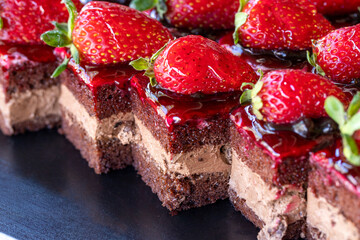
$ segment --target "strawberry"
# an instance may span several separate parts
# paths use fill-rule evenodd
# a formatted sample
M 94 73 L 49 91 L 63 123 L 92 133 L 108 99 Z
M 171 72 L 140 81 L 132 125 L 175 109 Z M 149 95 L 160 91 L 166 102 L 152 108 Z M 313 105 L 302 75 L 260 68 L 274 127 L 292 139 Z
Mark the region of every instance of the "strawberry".
M 342 83 L 349 83 L 356 79 L 360 79 L 360 24 L 354 26 L 338 29 L 330 33 L 324 37 L 314 42 L 313 47 L 313 57 L 308 59 L 310 63 L 315 66 L 319 74 L 324 75 L 334 81 Z
M 360 0 L 312 0 L 312 2 L 316 7 L 319 13 L 321 13 L 327 15 L 343 15 L 357 12 L 360 5 Z
M 311 48 L 311 40 L 322 37 L 334 29 L 330 22 L 324 18 L 321 14 L 317 13 L 316 7 L 307 0 L 250 0 L 245 6 L 241 6 L 242 12 L 237 13 L 235 22 L 236 28 L 234 35 L 235 43 L 239 41 L 245 47 L 258 49 L 277 50 L 305 50 Z
M 125 6 L 114 3 L 93 1 L 87 4 L 78 15 L 72 6 L 70 0 L 66 0 L 70 14 L 70 24 L 66 33 L 59 30 L 50 31 L 42 35 L 42 39 L 51 46 L 59 47 L 70 46 L 71 53 L 77 63 L 81 60 L 83 64 L 92 65 L 104 65 L 120 63 L 127 63 L 140 57 L 149 57 L 169 41 L 173 38 L 169 31 L 157 21 L 138 11 Z M 65 66 L 68 63 L 64 62 Z
M 157 83 L 162 87 L 181 94 L 194 94 L 200 92 L 206 94 L 212 94 L 220 92 L 226 92 L 239 90 L 243 82 L 256 82 L 257 76 L 248 64 L 240 58 L 234 55 L 214 41 L 201 36 L 189 35 L 188 36 L 176 39 L 171 42 L 163 49 L 156 54 L 149 62 L 154 64 L 153 69 L 148 69 L 148 63 L 149 59 L 138 59 L 130 64 L 138 70 L 147 70 L 148 76 L 155 77 Z
M 0 31 L 0 40 L 6 43 L 29 44 L 45 44 L 40 40 L 40 36 L 43 32 L 53 29 L 52 21 L 63 22 L 67 20 L 69 15 L 65 5 L 60 2 L 60 0 L 51 1 L 47 0 L 6 0 L 4 1 L 0 1 L 0 20 L 2 27 Z M 79 0 L 74 1 L 78 9 L 82 8 Z
M 200 28 L 205 29 L 211 29 L 215 30 L 220 29 L 230 29 L 234 27 L 234 22 L 235 14 L 239 7 L 239 0 L 169 0 L 165 1 L 165 5 L 162 1 L 156 0 L 133 0 L 130 6 L 142 11 L 156 7 L 161 17 L 165 15 L 166 20 L 172 25 L 177 28 L 194 29 Z
M 294 122 L 304 117 L 309 118 L 315 118 L 324 117 L 327 115 L 324 109 L 324 103 L 326 98 L 330 96 L 336 96 L 343 104 L 347 106 L 349 102 L 347 96 L 342 90 L 329 80 L 321 76 L 300 70 L 276 70 L 266 74 L 263 78 L 256 83 L 252 90 L 245 91 L 240 100 L 242 104 L 249 101 L 252 101 L 253 111 L 260 120 L 271 122 L 278 124 L 285 124 Z

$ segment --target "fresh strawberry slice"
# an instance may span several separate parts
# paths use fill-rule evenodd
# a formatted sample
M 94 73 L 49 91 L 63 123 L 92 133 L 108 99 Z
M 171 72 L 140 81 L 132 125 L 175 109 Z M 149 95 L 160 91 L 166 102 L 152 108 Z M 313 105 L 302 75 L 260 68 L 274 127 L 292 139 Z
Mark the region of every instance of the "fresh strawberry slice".
M 130 64 L 138 70 L 147 70 L 148 76 L 155 77 L 157 83 L 162 87 L 181 94 L 193 94 L 197 93 L 212 94 L 220 92 L 239 91 L 243 82 L 256 82 L 257 76 L 248 64 L 240 58 L 234 55 L 214 41 L 201 36 L 189 35 L 188 36 L 177 39 L 169 43 L 163 51 L 159 52 L 151 59 L 150 63 L 154 63 L 153 69 L 148 70 L 148 64 L 146 59 L 139 59 Z
M 47 0 L 6 0 L 4 1 L 0 1 L 0 21 L 3 25 L 0 31 L 0 40 L 6 43 L 29 44 L 45 44 L 41 41 L 40 37 L 43 32 L 53 29 L 52 21 L 61 22 L 66 22 L 69 16 L 68 12 L 64 4 L 62 4 L 60 0 L 51 1 Z M 82 6 L 79 0 L 73 1 L 79 10 Z
M 47 32 L 42 35 L 42 39 L 51 46 L 58 47 L 70 47 L 71 53 L 77 63 L 81 60 L 83 64 L 92 65 L 104 65 L 122 63 L 127 63 L 140 57 L 149 57 L 173 38 L 169 31 L 159 22 L 136 10 L 119 4 L 107 2 L 91 2 L 84 6 L 78 16 L 70 0 L 66 0 L 66 4 L 70 13 L 70 21 L 66 31 L 59 29 Z M 68 59 L 59 67 L 62 71 L 67 63 Z M 56 70 L 55 76 L 59 74 Z
M 307 0 L 251 0 L 243 7 L 242 12 L 236 14 L 236 30 L 234 35 L 235 43 L 239 40 L 244 47 L 259 49 L 276 50 L 305 50 L 311 48 L 311 40 L 322 37 L 334 29 L 330 22 L 324 18 L 321 14 L 317 13 L 316 7 Z
M 321 76 L 300 70 L 276 70 L 266 74 L 263 78 L 256 83 L 252 90 L 245 91 L 241 98 L 242 103 L 250 101 L 253 106 L 253 110 L 259 119 L 278 124 L 282 124 L 291 123 L 304 117 L 309 118 L 317 118 L 327 116 L 324 107 L 324 103 L 327 97 L 332 96 L 337 97 L 346 107 L 349 103 L 348 97 L 342 90 L 329 80 Z
M 321 13 L 327 15 L 343 15 L 357 12 L 360 5 L 360 0 L 312 0 L 312 2 L 316 7 L 319 13 Z
M 313 57 L 308 61 L 317 68 L 319 74 L 325 75 L 333 81 L 344 83 L 351 83 L 352 81 L 360 79 L 360 24 L 354 26 L 338 29 L 330 33 L 324 37 L 314 42 L 313 51 Z
M 218 30 L 216 29 L 230 29 L 234 27 L 234 21 L 235 15 L 239 7 L 239 0 L 168 0 L 163 3 L 163 1 L 155 0 L 133 0 L 130 6 L 142 11 L 156 7 L 161 17 L 164 15 L 168 22 L 175 27 L 187 29 L 197 29 L 197 28 Z

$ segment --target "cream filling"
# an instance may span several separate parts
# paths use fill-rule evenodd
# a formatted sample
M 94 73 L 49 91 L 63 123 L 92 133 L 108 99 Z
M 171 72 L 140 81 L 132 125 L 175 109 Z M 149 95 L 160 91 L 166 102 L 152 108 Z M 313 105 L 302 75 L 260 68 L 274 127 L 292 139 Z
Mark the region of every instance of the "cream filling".
M 275 219 L 283 218 L 285 216 L 288 224 L 290 224 L 305 217 L 306 213 L 306 206 L 305 193 L 293 188 L 287 190 L 285 194 L 278 196 L 280 189 L 265 183 L 261 177 L 250 169 L 240 158 L 234 149 L 232 153 L 233 159 L 232 164 L 231 175 L 229 184 L 230 188 L 234 190 L 240 198 L 246 200 L 246 205 L 252 209 L 252 210 L 265 224 L 264 228 L 273 225 Z
M 13 94 L 9 102 L 5 102 L 5 95 L 4 91 L 0 91 L 0 108 L 7 128 L 12 129 L 12 125 L 39 117 L 45 117 L 49 115 L 60 115 L 60 111 L 58 101 L 60 94 L 60 86 L 54 86 L 44 89 L 35 89 Z
M 93 139 L 108 138 L 112 138 L 117 137 L 120 139 L 121 143 L 125 145 L 131 143 L 133 137 L 132 126 L 133 120 L 133 116 L 131 112 L 125 113 L 121 112 L 113 115 L 107 118 L 99 120 L 94 116 L 90 116 L 90 115 L 82 104 L 78 102 L 76 98 L 66 86 L 62 85 L 61 88 L 60 104 L 66 111 L 70 113 L 74 116 L 76 121 L 87 133 L 89 137 Z M 70 117 L 67 121 L 71 121 Z
M 136 140 L 136 143 L 142 145 L 148 152 L 151 157 L 156 163 L 157 167 L 161 169 L 165 172 L 177 173 L 188 176 L 193 174 L 214 173 L 222 173 L 229 174 L 230 169 L 230 165 L 227 160 L 225 154 L 220 151 L 222 146 L 206 145 L 193 151 L 176 154 L 172 154 L 166 151 L 162 146 L 159 141 L 155 139 L 151 133 L 136 116 L 135 118 L 135 123 L 139 132 L 139 139 Z
M 324 198 L 320 197 L 316 197 L 312 190 L 309 187 L 307 195 L 308 197 L 307 210 L 308 214 L 307 219 L 307 224 L 318 229 L 325 235 L 326 239 L 331 240 L 336 240 L 340 239 L 345 240 L 356 240 L 360 239 L 360 233 L 357 227 L 350 221 L 343 216 L 338 208 L 334 207 L 330 204 Z

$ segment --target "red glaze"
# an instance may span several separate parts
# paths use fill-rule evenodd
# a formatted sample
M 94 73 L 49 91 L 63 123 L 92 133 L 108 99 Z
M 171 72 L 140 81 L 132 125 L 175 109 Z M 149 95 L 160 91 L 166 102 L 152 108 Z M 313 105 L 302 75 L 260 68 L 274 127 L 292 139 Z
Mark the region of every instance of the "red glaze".
M 123 63 L 129 62 L 137 59 L 141 57 L 150 57 L 162 47 L 171 39 L 173 38 L 169 31 L 164 27 L 158 21 L 151 18 L 147 15 L 134 9 L 115 3 L 95 1 L 86 4 L 76 19 L 74 30 L 72 35 L 73 43 L 80 52 L 81 60 L 84 64 L 99 65 Z
M 165 120 L 170 132 L 175 125 L 180 125 L 186 122 L 191 123 L 198 127 L 200 129 L 206 126 L 206 120 L 216 115 L 219 115 L 225 119 L 227 119 L 231 110 L 239 104 L 239 98 L 241 94 L 240 92 L 221 93 L 209 95 L 186 95 L 178 94 L 162 88 L 158 84 L 155 88 L 150 86 L 148 77 L 145 77 L 140 74 L 138 74 L 132 78 L 131 85 L 136 91 L 141 101 L 146 102 L 152 106 L 155 111 L 161 116 L 165 116 Z
M 317 57 L 317 62 L 327 76 L 329 78 L 334 81 L 344 83 L 351 83 L 352 81 L 360 79 L 360 24 L 354 26 L 338 29 L 334 31 L 322 38 L 317 40 L 314 45 L 313 50 Z
M 56 58 L 53 52 L 53 48 L 47 46 L 37 45 L 32 46 L 20 45 L 0 45 L 0 65 L 4 74 L 5 78 L 8 78 L 8 71 L 11 67 L 14 70 L 20 70 L 24 66 L 34 65 L 35 68 L 38 63 L 47 63 L 56 61 Z M 26 62 L 26 65 L 22 64 Z
M 298 164 L 307 165 L 299 162 L 308 161 L 309 152 L 319 145 L 322 142 L 317 138 L 305 138 L 290 130 L 270 130 L 265 127 L 265 122 L 257 119 L 252 113 L 251 106 L 249 105 L 244 108 L 242 107 L 238 108 L 231 113 L 230 118 L 235 125 L 239 133 L 250 138 L 251 142 L 247 145 L 252 148 L 254 143 L 259 147 L 268 155 L 273 159 L 274 163 L 272 167 L 276 169 L 283 167 L 282 164 L 285 159 L 291 158 L 294 164 Z M 280 172 L 283 174 L 287 174 L 288 168 L 282 168 L 281 171 L 276 171 L 273 180 L 275 184 L 280 184 L 281 180 Z
M 51 0 L 2 0 L 0 3 L 0 16 L 4 22 L 4 26 L 0 32 L 0 40 L 7 43 L 28 44 L 45 44 L 40 39 L 40 35 L 46 31 L 54 29 L 54 27 L 51 23 L 51 21 L 62 22 L 67 22 L 68 18 L 68 12 L 64 4 L 59 0 L 49 1 Z M 78 9 L 80 9 L 82 5 L 79 0 L 73 0 Z
M 350 164 L 345 158 L 342 153 L 343 153 L 342 144 L 341 140 L 338 140 L 334 145 L 326 149 L 320 151 L 312 155 L 310 159 L 311 163 L 319 166 L 326 170 L 323 172 L 327 175 L 327 184 L 331 185 L 335 184 L 339 181 L 348 189 L 360 197 L 360 167 L 356 167 Z
M 278 50 L 290 49 L 291 50 L 301 50 L 310 49 L 312 45 L 311 40 L 322 37 L 334 29 L 330 22 L 324 18 L 321 14 L 317 13 L 315 6 L 306 0 L 253 0 L 246 5 L 243 10 L 248 16 L 247 21 L 239 29 L 239 40 L 243 46 L 259 49 Z
M 212 94 L 222 92 L 239 91 L 241 87 L 242 83 L 249 82 L 256 83 L 257 77 L 255 73 L 247 63 L 237 56 L 232 54 L 216 42 L 198 35 L 189 35 L 178 39 L 169 43 L 156 60 L 154 64 L 154 71 L 157 81 L 162 87 L 181 94 L 194 94 L 198 92 L 206 94 Z
M 98 92 L 99 88 L 105 85 L 110 85 L 115 84 L 119 90 L 125 91 L 125 94 L 129 94 L 130 79 L 137 71 L 128 65 L 106 66 L 93 66 L 79 65 L 75 63 L 73 59 L 70 59 L 68 66 L 74 73 L 80 81 L 84 82 L 87 87 L 91 90 L 93 94 L 92 96 L 95 101 L 98 97 Z M 97 103 L 95 105 L 95 113 L 97 110 Z
M 292 54 L 297 56 L 290 57 L 284 52 L 286 58 L 282 59 L 275 57 L 275 52 L 268 52 L 266 55 L 265 51 L 257 53 L 249 49 L 245 49 L 238 45 L 234 45 L 232 33 L 229 33 L 224 36 L 218 40 L 220 45 L 227 49 L 235 55 L 240 56 L 246 62 L 256 71 L 260 69 L 265 73 L 275 70 L 280 69 L 301 69 L 305 71 L 311 72 L 313 67 L 301 56 L 302 52 L 293 52 Z
M 212 29 L 230 29 L 234 27 L 234 22 L 235 14 L 239 7 L 239 0 L 172 0 L 166 2 L 167 7 L 167 11 L 165 15 L 168 21 L 173 25 L 178 28 L 197 29 L 195 28 Z

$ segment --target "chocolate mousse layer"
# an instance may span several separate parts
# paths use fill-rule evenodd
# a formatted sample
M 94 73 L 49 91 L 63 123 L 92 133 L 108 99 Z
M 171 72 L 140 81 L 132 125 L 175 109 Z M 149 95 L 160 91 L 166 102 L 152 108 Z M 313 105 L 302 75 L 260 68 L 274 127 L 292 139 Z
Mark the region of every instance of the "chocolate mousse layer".
M 308 239 L 360 239 L 360 193 L 359 189 L 360 183 L 360 168 L 353 166 L 349 163 L 341 156 L 342 150 L 340 140 L 336 145 L 312 155 L 310 160 L 312 169 L 309 175 L 308 202 L 307 207 L 308 215 L 307 219 L 308 231 Z
M 50 77 L 57 66 L 56 58 L 53 53 L 53 48 L 45 46 L 0 45 L 0 128 L 3 133 L 7 135 L 22 133 L 26 131 L 35 131 L 46 127 L 51 128 L 60 124 L 60 112 L 58 103 L 58 99 L 60 94 L 60 86 L 59 79 Z
M 212 96 L 211 100 L 203 96 L 181 96 L 160 88 L 148 85 L 149 80 L 140 75 L 136 75 L 131 81 L 132 85 L 131 95 L 132 109 L 135 117 L 136 135 L 133 148 L 134 165 L 144 182 L 152 188 L 153 192 L 157 194 L 165 207 L 172 211 L 179 211 L 212 203 L 219 199 L 227 198 L 227 189 L 230 170 L 229 153 L 227 144 L 229 139 L 228 130 L 229 122 L 228 115 L 230 111 L 237 103 L 238 94 L 216 99 Z
M 230 199 L 235 208 L 261 229 L 258 239 L 295 239 L 301 236 L 306 214 L 306 190 L 308 173 L 310 169 L 308 160 L 310 152 L 332 141 L 333 137 L 331 133 L 333 124 L 325 120 L 303 120 L 292 125 L 275 126 L 258 120 L 252 113 L 250 106 L 233 111 L 230 117 L 233 123 L 231 127 L 230 134 L 232 153 L 232 167 L 229 185 Z M 322 131 L 323 127 L 329 133 Z
M 133 70 L 126 66 L 102 67 L 97 67 L 79 66 L 70 59 L 69 68 L 61 75 L 62 81 L 60 102 L 62 118 L 62 130 L 65 135 L 81 153 L 84 158 L 88 161 L 90 167 L 94 169 L 97 174 L 106 173 L 112 169 L 120 169 L 132 164 L 131 149 L 131 141 L 134 136 L 133 129 L 133 118 L 130 107 L 129 86 L 129 78 L 132 76 Z

